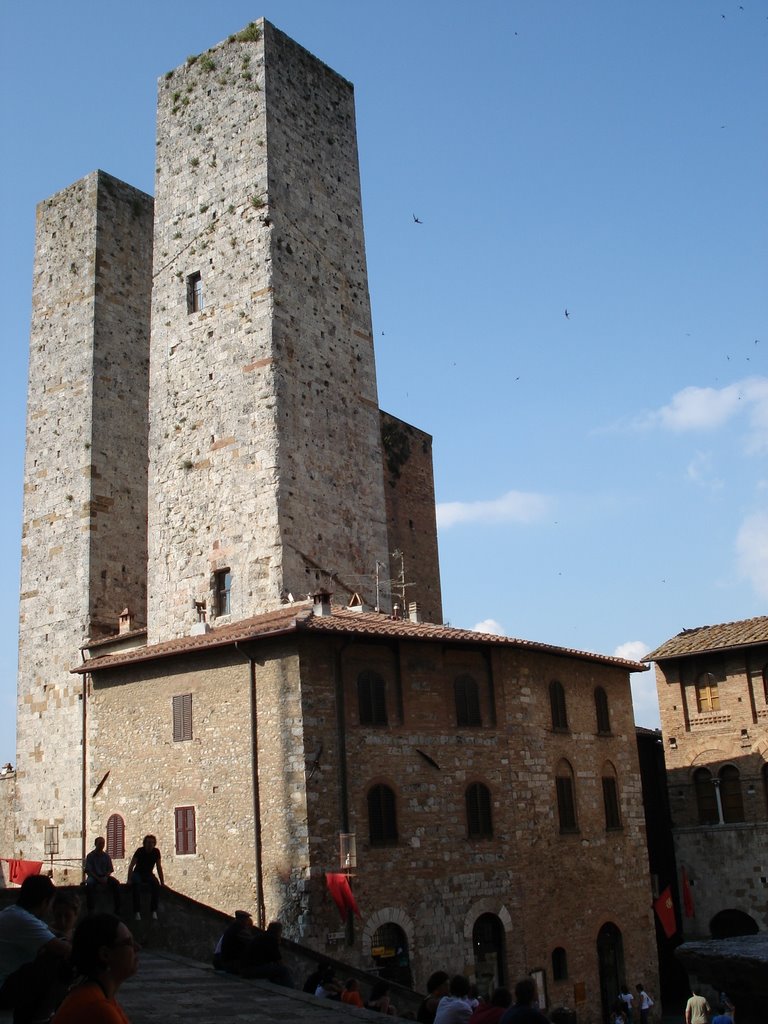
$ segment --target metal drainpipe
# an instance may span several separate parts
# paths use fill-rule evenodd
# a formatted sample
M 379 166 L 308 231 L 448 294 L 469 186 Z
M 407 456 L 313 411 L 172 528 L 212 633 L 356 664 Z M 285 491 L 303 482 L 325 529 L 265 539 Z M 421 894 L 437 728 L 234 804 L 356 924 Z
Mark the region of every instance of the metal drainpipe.
M 349 808 L 347 762 L 345 708 L 343 678 L 341 664 L 341 658 L 344 650 L 349 645 L 349 640 L 345 639 L 337 646 L 334 661 L 334 674 L 338 755 L 338 775 L 341 829 L 345 833 L 349 833 Z M 354 918 L 352 912 L 348 911 L 345 927 L 346 931 L 346 942 L 347 946 L 353 946 L 355 941 L 354 924 Z
M 260 793 L 258 775 L 258 744 L 255 659 L 235 642 L 234 649 L 249 662 L 249 682 L 251 737 L 251 764 L 254 824 L 255 865 L 257 896 L 257 912 L 259 928 L 265 929 L 266 925 L 263 879 L 263 855 L 260 814 Z
M 87 753 L 87 697 L 88 673 L 83 673 L 82 700 L 82 764 L 81 797 L 81 884 L 85 884 L 85 875 L 84 866 L 86 854 L 86 837 L 87 815 L 86 811 L 87 787 L 86 757 Z M 80 649 L 82 663 L 86 661 L 83 648 Z

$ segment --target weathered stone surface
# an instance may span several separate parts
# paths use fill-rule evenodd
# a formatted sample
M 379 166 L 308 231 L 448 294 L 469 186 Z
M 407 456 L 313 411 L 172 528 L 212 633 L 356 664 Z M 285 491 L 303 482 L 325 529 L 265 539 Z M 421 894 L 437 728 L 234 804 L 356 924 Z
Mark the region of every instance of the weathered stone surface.
M 121 609 L 128 605 L 140 621 L 146 616 L 146 460 L 152 198 L 99 171 L 38 205 L 28 397 L 20 616 L 17 751 L 17 856 L 41 860 L 43 826 L 59 825 L 60 856 L 79 859 L 82 851 L 82 759 L 83 722 L 82 681 L 69 673 L 84 639 L 114 629 Z
M 677 948 L 676 953 L 690 975 L 703 985 L 705 994 L 715 1001 L 724 990 L 736 1007 L 738 1024 L 765 1024 L 768 1001 L 768 934 L 763 934 L 700 942 L 688 942 Z

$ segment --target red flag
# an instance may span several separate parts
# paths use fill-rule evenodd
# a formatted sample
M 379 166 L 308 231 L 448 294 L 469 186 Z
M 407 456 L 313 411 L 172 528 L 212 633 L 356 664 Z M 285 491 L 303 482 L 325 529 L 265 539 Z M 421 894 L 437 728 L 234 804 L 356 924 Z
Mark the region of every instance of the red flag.
M 21 884 L 27 876 L 40 874 L 42 866 L 42 862 L 30 861 L 14 859 L 8 859 L 9 869 L 9 880 L 14 883 Z
M 692 894 L 690 888 L 690 884 L 685 867 L 683 865 L 682 870 L 682 891 L 684 911 L 686 917 L 690 918 L 695 916 L 695 912 Z
M 676 917 L 671 892 L 671 887 L 669 885 L 652 904 L 658 917 L 665 934 L 668 939 L 672 937 L 677 930 Z
M 326 873 L 326 881 L 328 889 L 339 910 L 342 920 L 346 921 L 349 911 L 353 912 L 358 918 L 362 919 L 360 912 L 351 890 L 347 876 L 342 873 Z

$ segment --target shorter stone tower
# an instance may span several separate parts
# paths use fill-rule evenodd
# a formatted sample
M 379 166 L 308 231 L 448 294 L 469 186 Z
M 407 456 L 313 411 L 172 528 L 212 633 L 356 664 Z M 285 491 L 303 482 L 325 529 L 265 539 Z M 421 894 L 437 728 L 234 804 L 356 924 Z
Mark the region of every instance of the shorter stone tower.
M 152 198 L 101 172 L 96 172 L 38 205 L 27 419 L 19 645 L 17 764 L 17 855 L 40 857 L 44 826 L 58 825 L 59 857 L 78 859 L 82 854 L 83 740 L 87 726 L 81 681 L 70 674 L 84 640 L 115 631 L 120 612 L 127 606 L 138 622 L 145 621 L 147 385 L 151 267 Z

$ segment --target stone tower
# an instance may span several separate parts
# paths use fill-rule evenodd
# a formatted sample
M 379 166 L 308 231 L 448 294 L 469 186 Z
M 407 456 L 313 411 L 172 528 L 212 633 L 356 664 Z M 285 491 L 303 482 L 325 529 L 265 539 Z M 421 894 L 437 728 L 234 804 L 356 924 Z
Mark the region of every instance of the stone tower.
M 85 637 L 114 632 L 121 611 L 127 605 L 138 621 L 145 620 L 147 387 L 152 220 L 152 198 L 98 171 L 38 205 L 27 419 L 19 645 L 17 761 L 17 856 L 41 856 L 44 825 L 59 826 L 59 857 L 81 857 L 83 735 L 86 727 L 81 681 L 70 673 Z
M 150 401 L 148 641 L 152 643 L 188 633 L 198 617 L 221 624 L 276 607 L 289 593 L 301 598 L 321 585 L 374 598 L 370 580 L 378 559 L 388 576 L 388 546 L 379 416 L 364 245 L 352 86 L 267 22 L 261 21 L 164 76 L 159 85 Z

